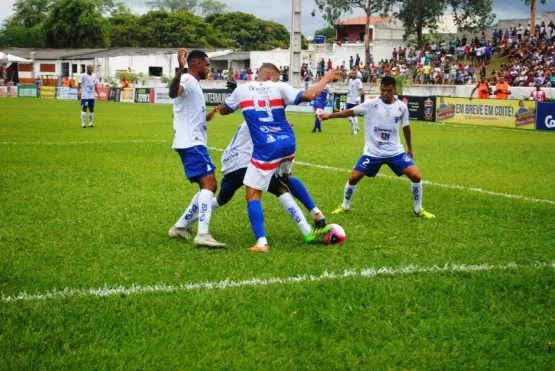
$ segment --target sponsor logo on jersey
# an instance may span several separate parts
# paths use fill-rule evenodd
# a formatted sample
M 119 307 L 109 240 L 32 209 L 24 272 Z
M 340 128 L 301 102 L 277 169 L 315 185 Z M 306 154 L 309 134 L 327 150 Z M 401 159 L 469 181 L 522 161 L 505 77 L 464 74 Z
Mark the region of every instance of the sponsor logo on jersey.
M 269 127 L 267 126 L 261 126 L 260 129 L 263 133 L 269 133 L 271 131 Z
M 275 126 L 271 126 L 270 128 L 270 132 L 275 133 L 280 132 L 282 129 L 279 127 Z
M 276 142 L 276 140 L 272 135 L 268 134 L 267 137 L 267 142 L 265 143 L 271 143 Z

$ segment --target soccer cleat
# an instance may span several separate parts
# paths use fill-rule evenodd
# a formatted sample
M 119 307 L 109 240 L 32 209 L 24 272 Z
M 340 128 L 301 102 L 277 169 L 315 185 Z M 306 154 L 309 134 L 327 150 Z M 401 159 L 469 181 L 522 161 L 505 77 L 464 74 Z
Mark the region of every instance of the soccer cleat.
M 310 233 L 304 236 L 304 239 L 306 243 L 311 243 L 315 241 L 321 241 L 325 234 L 329 232 L 331 230 L 331 226 L 325 226 L 321 228 L 315 227 L 313 227 Z
M 193 241 L 196 246 L 206 247 L 213 248 L 217 249 L 226 247 L 226 244 L 218 241 L 213 238 L 210 234 L 197 234 Z
M 188 240 L 191 238 L 191 234 L 192 230 L 189 228 L 182 228 L 176 227 L 176 225 L 172 226 L 168 232 L 168 236 L 173 239 L 177 239 L 179 238 L 183 239 Z
M 436 216 L 428 212 L 423 209 L 418 213 L 415 212 L 415 214 L 416 216 L 421 217 L 427 219 L 432 219 Z
M 314 221 L 314 227 L 319 228 L 324 228 L 328 223 L 326 217 L 321 213 L 319 213 L 315 216 Z
M 93 128 L 94 126 L 95 125 L 91 124 L 90 123 L 89 128 Z
M 269 244 L 268 246 L 267 244 L 263 246 L 255 245 L 247 250 L 254 252 L 268 253 L 270 250 Z
M 82 125 L 81 128 L 86 128 L 86 125 Z
M 332 214 L 341 214 L 349 212 L 349 209 L 345 209 L 342 205 L 337 208 L 337 209 L 332 212 Z

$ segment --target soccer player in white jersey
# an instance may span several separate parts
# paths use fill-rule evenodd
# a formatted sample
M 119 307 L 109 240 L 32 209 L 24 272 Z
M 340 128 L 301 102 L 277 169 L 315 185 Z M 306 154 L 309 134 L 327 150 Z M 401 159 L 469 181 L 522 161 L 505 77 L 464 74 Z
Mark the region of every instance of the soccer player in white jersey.
M 260 200 L 263 192 L 268 190 L 272 179 L 276 175 L 285 180 L 287 185 L 296 183 L 287 183 L 292 170 L 293 161 L 296 151 L 295 135 L 285 116 L 285 106 L 313 101 L 325 88 L 327 83 L 338 80 L 339 71 L 330 71 L 316 84 L 304 91 L 299 91 L 284 83 L 275 83 L 279 77 L 279 70 L 274 64 L 264 63 L 259 70 L 257 80 L 239 86 L 220 108 L 220 114 L 230 114 L 240 107 L 247 123 L 254 144 L 252 156 L 245 175 L 246 195 L 248 203 L 248 214 L 254 234 L 257 240 L 255 245 L 248 250 L 256 252 L 269 252 L 270 248 L 267 242 L 264 225 L 264 216 Z
M 246 172 L 251 159 L 253 148 L 253 143 L 247 123 L 243 122 L 238 128 L 233 138 L 223 154 L 221 159 L 222 165 L 221 171 L 224 176 L 221 182 L 218 196 L 212 200 L 212 211 L 227 204 L 233 197 L 236 191 L 242 187 Z M 278 198 L 284 210 L 290 215 L 297 225 L 307 243 L 310 243 L 321 239 L 322 233 L 319 226 L 311 227 L 302 211 L 285 185 L 280 182 L 276 176 L 272 176 L 268 191 Z M 186 228 L 191 228 L 198 216 L 198 208 L 194 207 L 189 210 L 186 214 L 190 215 Z
M 423 192 L 420 172 L 413 160 L 413 153 L 408 108 L 404 103 L 395 98 L 396 88 L 396 81 L 393 77 L 387 76 L 381 80 L 381 97 L 366 101 L 361 105 L 339 112 L 321 115 L 322 120 L 351 117 L 355 115 L 363 115 L 365 124 L 365 146 L 363 154 L 354 168 L 344 189 L 344 199 L 342 205 L 332 213 L 336 214 L 350 211 L 351 202 L 357 188 L 357 184 L 366 176 L 375 177 L 383 164 L 387 164 L 398 176 L 405 175 L 411 180 L 411 191 L 414 202 L 414 212 L 417 216 L 432 220 L 434 215 L 424 210 L 422 206 L 422 200 Z M 402 126 L 408 149 L 405 151 L 400 139 L 399 125 Z
M 81 127 L 86 129 L 87 119 L 87 109 L 89 112 L 89 127 L 92 128 L 94 124 L 93 122 L 94 116 L 95 96 L 100 94 L 99 93 L 97 85 L 98 81 L 96 74 L 94 73 L 94 69 L 93 65 L 87 65 L 87 73 L 82 74 L 78 88 L 78 98 L 81 102 Z
M 194 197 L 183 215 L 171 229 L 167 232 L 171 238 L 180 238 L 189 239 L 191 230 L 187 222 L 190 217 L 190 210 L 197 209 L 199 213 L 198 231 L 194 241 L 194 245 L 216 248 L 224 248 L 225 244 L 217 241 L 209 234 L 209 226 L 212 210 L 212 199 L 217 189 L 217 181 L 215 175 L 215 168 L 207 149 L 207 128 L 206 123 L 214 117 L 215 109 L 207 115 L 204 95 L 199 80 L 204 79 L 209 71 L 210 63 L 208 56 L 202 51 L 195 50 L 190 53 L 185 49 L 179 49 L 178 54 L 179 67 L 169 89 L 169 95 L 173 100 L 173 124 L 175 135 L 172 148 L 179 154 L 183 164 L 186 176 L 191 183 L 198 183 L 200 190 Z M 186 61 L 188 65 L 188 73 L 182 74 Z
M 356 69 L 352 69 L 349 78 L 347 79 L 348 89 L 346 105 L 346 109 L 351 109 L 357 105 L 359 105 L 362 97 L 364 93 L 363 90 L 363 85 L 362 81 L 358 77 L 358 73 Z M 352 134 L 357 135 L 359 130 L 358 117 L 348 117 L 348 119 L 351 124 L 353 129 Z

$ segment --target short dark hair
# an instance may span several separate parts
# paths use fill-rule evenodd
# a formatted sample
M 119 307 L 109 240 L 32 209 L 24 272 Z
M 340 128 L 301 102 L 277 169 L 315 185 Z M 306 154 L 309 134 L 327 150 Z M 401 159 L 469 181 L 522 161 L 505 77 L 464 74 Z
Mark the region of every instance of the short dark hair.
M 262 71 L 266 71 L 266 70 L 270 71 L 270 70 L 274 72 L 279 74 L 280 72 L 280 71 L 277 67 L 277 66 L 271 63 L 265 63 L 259 68 L 259 72 Z
M 204 52 L 200 50 L 193 50 L 193 51 L 189 53 L 187 59 L 187 63 L 189 64 L 193 61 L 197 59 L 199 59 L 203 60 L 206 58 L 208 58 L 208 55 Z
M 387 86 L 396 87 L 396 80 L 394 77 L 390 76 L 385 76 L 381 81 L 381 86 Z

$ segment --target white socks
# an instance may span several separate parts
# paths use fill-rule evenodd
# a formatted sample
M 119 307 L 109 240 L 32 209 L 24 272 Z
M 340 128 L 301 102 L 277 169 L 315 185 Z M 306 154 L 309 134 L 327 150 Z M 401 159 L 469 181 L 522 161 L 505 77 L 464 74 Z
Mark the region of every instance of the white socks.
M 418 215 L 422 209 L 422 203 L 423 189 L 422 182 L 418 183 L 411 183 L 411 192 L 413 197 L 414 203 L 414 210 Z
M 209 226 L 212 210 L 212 200 L 214 197 L 214 193 L 206 189 L 202 189 L 199 194 L 198 201 L 199 216 L 198 227 L 198 234 L 209 234 Z
M 89 113 L 89 126 L 93 126 L 93 121 L 94 115 L 93 113 Z
M 85 125 L 86 127 L 86 112 L 81 111 L 81 118 L 83 128 Z
M 310 214 L 313 220 L 314 218 L 315 220 L 315 218 L 318 214 L 322 214 L 321 210 L 318 207 L 314 207 L 311 211 L 310 209 Z
M 351 185 L 347 182 L 344 189 L 344 199 L 342 205 L 343 209 L 348 210 L 350 209 L 350 206 L 352 199 L 356 193 L 357 185 Z
M 279 198 L 281 204 L 283 208 L 293 219 L 296 223 L 300 230 L 303 236 L 305 236 L 311 232 L 311 228 L 304 215 L 302 211 L 290 193 L 283 193 Z
M 353 120 L 353 125 L 355 134 L 358 134 L 359 128 L 358 121 L 359 121 L 357 116 L 356 116 L 352 118 Z
M 175 224 L 176 227 L 181 228 L 190 228 L 194 222 L 198 213 L 198 201 L 200 193 L 201 192 L 197 192 L 194 196 L 190 204 L 183 215 Z

